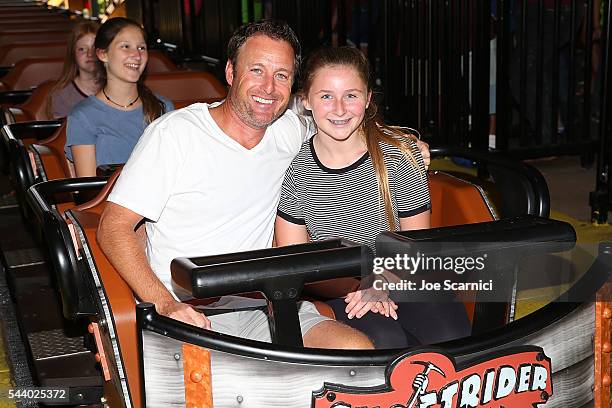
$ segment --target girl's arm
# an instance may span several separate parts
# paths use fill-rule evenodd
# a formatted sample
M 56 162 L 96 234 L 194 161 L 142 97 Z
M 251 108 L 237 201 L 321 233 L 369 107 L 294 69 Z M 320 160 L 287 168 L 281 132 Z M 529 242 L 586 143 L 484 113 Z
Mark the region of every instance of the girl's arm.
M 431 209 L 409 217 L 400 218 L 400 230 L 402 231 L 422 229 L 427 229 L 431 228 Z
M 76 175 L 78 177 L 96 176 L 96 154 L 95 145 L 73 145 L 69 148 L 71 148 Z
M 307 230 L 305 225 L 294 224 L 277 215 L 275 223 L 274 240 L 277 246 L 283 246 L 295 244 L 305 243 L 309 241 Z
M 96 176 L 96 148 L 97 136 L 99 132 L 94 123 L 89 119 L 90 109 L 85 104 L 87 100 L 82 103 L 77 105 L 71 112 L 67 119 L 66 136 L 66 148 L 70 148 L 72 155 L 72 162 L 74 165 L 74 170 L 77 177 Z

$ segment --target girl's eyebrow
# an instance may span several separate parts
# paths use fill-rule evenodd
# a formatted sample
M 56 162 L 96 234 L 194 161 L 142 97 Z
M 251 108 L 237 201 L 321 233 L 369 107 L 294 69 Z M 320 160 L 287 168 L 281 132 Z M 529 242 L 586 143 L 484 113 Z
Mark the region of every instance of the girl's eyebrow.
M 146 46 L 146 44 L 145 42 L 139 43 L 135 43 L 128 41 L 120 41 L 116 44 L 119 45 L 123 45 L 125 44 L 130 45 L 134 44 L 136 46 Z
M 348 92 L 352 92 L 354 93 L 356 92 L 363 93 L 363 91 L 359 89 L 355 88 L 351 89 L 349 89 L 344 91 L 344 93 Z M 314 92 L 317 93 L 331 93 L 334 91 L 330 90 L 321 89 L 321 90 Z

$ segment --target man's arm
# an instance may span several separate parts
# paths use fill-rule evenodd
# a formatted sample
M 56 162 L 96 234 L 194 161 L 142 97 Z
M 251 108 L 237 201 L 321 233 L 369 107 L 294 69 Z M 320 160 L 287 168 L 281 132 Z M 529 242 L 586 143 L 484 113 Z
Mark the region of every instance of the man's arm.
M 177 301 L 157 277 L 149 265 L 140 239 L 134 229 L 138 223 L 142 221 L 142 216 L 126 208 L 108 201 L 102 215 L 97 233 L 98 243 L 110 262 L 131 288 L 137 297 L 144 301 L 154 303 L 158 313 L 189 324 L 210 329 L 210 322 L 202 313 L 198 312 L 188 305 Z

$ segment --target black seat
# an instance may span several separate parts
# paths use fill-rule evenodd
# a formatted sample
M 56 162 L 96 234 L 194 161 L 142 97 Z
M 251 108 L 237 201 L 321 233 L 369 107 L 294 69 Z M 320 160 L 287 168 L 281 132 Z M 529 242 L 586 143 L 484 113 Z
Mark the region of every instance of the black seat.
M 33 210 L 40 225 L 43 239 L 47 247 L 48 257 L 53 267 L 58 288 L 61 294 L 63 314 L 67 319 L 74 320 L 85 316 L 90 317 L 96 314 L 92 303 L 91 291 L 83 277 L 84 275 L 82 262 L 77 255 L 71 232 L 68 225 L 60 214 L 59 208 L 67 209 L 66 202 L 61 205 L 56 198 L 71 193 L 100 190 L 105 186 L 108 178 L 92 177 L 79 178 L 55 180 L 39 183 L 30 188 L 27 195 L 28 201 Z M 74 207 L 76 203 L 72 202 L 69 206 Z
M 491 154 L 463 148 L 445 147 L 441 148 L 431 148 L 431 158 L 444 157 L 461 157 L 473 161 L 478 167 L 480 173 L 484 175 L 488 172 L 500 197 L 497 204 L 499 206 L 501 218 L 514 217 L 524 215 L 533 215 L 547 218 L 550 213 L 550 197 L 547 185 L 545 180 L 538 170 L 528 164 L 510 160 Z

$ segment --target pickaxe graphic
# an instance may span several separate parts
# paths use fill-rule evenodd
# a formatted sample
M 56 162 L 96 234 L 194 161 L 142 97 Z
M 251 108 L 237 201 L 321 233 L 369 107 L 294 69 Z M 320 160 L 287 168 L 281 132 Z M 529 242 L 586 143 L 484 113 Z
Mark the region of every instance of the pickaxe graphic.
M 425 367 L 421 374 L 428 377 L 429 372 L 433 370 L 439 373 L 444 377 L 446 377 L 444 372 L 434 364 L 430 362 L 419 361 L 415 361 L 411 364 L 419 364 Z M 421 393 L 425 391 L 422 383 L 415 390 L 413 394 L 407 404 L 406 403 L 406 408 L 412 408 L 417 401 L 418 397 Z

